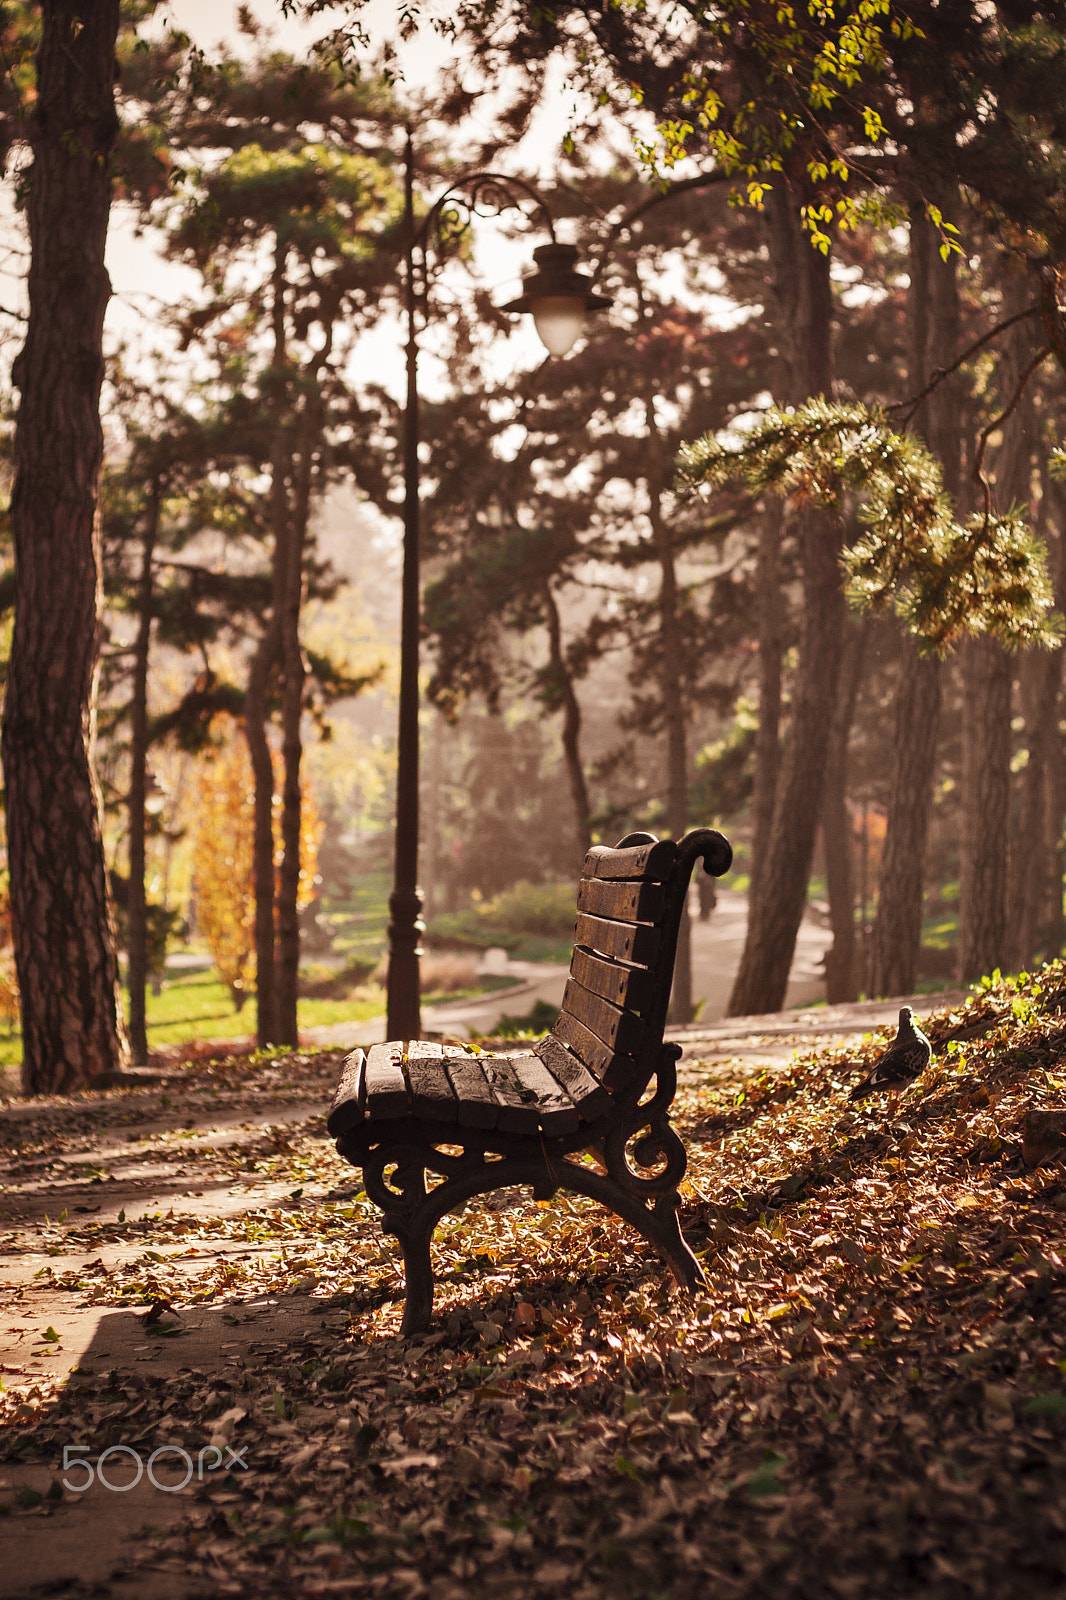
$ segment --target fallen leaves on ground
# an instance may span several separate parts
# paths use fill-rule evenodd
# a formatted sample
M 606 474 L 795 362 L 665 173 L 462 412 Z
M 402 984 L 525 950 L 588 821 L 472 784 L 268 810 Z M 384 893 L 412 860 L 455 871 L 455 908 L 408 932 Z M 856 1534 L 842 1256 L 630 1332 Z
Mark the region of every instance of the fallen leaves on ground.
M 894 1033 L 801 1058 L 774 1074 L 733 1065 L 710 1084 L 684 1074 L 674 1111 L 691 1153 L 682 1221 L 709 1279 L 690 1301 L 628 1228 L 583 1198 L 537 1204 L 518 1192 L 493 1195 L 442 1222 L 435 1245 L 437 1296 L 433 1332 L 413 1345 L 397 1340 L 403 1289 L 399 1255 L 319 1121 L 247 1128 L 238 1143 L 197 1152 L 203 1173 L 293 1184 L 287 1201 L 209 1218 L 185 1212 L 128 1222 L 50 1222 L 36 1238 L 57 1250 L 48 1292 L 66 1286 L 74 1303 L 138 1306 L 164 1330 L 193 1307 L 216 1307 L 235 1322 L 257 1296 L 306 1295 L 306 1326 L 298 1338 L 249 1348 L 210 1373 L 179 1366 L 164 1386 L 133 1370 L 78 1372 L 62 1387 L 42 1377 L 10 1385 L 3 1397 L 8 1459 L 57 1466 L 63 1443 L 240 1447 L 247 1465 L 196 1486 L 185 1523 L 123 1554 L 129 1571 L 178 1570 L 205 1595 L 461 1597 L 644 1597 L 986 1596 L 993 1600 L 1060 1594 L 1066 1581 L 1066 1271 L 1063 1261 L 1066 1165 L 1023 1166 L 1020 1127 L 1026 1106 L 1066 1104 L 1066 973 L 1059 962 L 1028 978 L 992 984 L 928 1024 L 935 1060 L 885 1128 L 877 1102 L 849 1108 L 846 1091 Z M 230 1063 L 202 1098 L 243 1104 L 284 1084 L 295 1100 L 325 1102 L 338 1059 Z M 73 1101 L 24 1129 L 22 1162 L 56 1160 L 85 1141 L 85 1119 Z M 125 1250 L 111 1267 L 63 1269 L 62 1255 L 104 1241 Z M 28 1520 L 62 1513 L 47 1496 L 9 1509 Z M 155 1159 L 180 1147 L 173 1128 L 146 1138 Z

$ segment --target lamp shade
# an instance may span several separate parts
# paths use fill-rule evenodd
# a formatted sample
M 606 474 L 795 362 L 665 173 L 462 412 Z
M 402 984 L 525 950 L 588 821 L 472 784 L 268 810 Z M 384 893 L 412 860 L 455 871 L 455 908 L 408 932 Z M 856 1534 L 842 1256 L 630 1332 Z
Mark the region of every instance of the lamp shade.
M 567 353 L 582 333 L 587 313 L 608 307 L 610 300 L 593 292 L 588 276 L 577 269 L 578 252 L 576 246 L 551 242 L 534 250 L 534 271 L 523 278 L 522 295 L 502 308 L 511 313 L 531 313 L 542 342 L 551 355 L 559 357 Z

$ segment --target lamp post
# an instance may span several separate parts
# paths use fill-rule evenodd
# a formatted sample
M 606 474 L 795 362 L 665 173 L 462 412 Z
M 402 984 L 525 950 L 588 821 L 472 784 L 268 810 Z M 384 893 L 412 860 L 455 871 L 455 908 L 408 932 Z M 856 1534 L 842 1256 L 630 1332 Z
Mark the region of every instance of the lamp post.
M 418 886 L 419 768 L 420 487 L 416 256 L 420 256 L 424 307 L 427 299 L 426 249 L 434 230 L 439 235 L 449 205 L 477 215 L 481 204 L 491 205 L 496 213 L 531 200 L 545 217 L 550 241 L 534 250 L 534 271 L 523 279 L 522 294 L 501 309 L 515 313 L 531 312 L 541 340 L 551 356 L 563 357 L 580 337 L 587 314 L 611 303 L 595 292 L 588 277 L 578 270 L 576 247 L 556 241 L 552 218 L 540 194 L 522 179 L 485 171 L 468 175 L 446 188 L 416 229 L 414 213 L 414 156 L 412 131 L 408 127 L 405 154 L 405 232 L 406 401 L 404 419 L 404 520 L 395 859 L 394 884 L 390 897 L 389 952 L 387 987 L 387 1034 L 390 1041 L 417 1038 L 421 1033 L 419 969 L 422 897 Z

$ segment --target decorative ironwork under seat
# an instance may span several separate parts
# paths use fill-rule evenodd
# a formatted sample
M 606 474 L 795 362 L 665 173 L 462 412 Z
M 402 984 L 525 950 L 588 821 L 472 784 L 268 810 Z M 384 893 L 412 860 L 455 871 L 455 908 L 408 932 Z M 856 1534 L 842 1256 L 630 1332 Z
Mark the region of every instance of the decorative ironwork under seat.
M 382 1229 L 397 1236 L 404 1253 L 407 1295 L 401 1332 L 408 1337 L 425 1330 L 431 1317 L 433 1289 L 429 1242 L 439 1218 L 478 1193 L 528 1182 L 537 1199 L 549 1199 L 559 1187 L 593 1197 L 627 1221 L 663 1254 L 681 1284 L 691 1291 L 704 1276 L 678 1226 L 679 1184 L 688 1162 L 684 1145 L 669 1121 L 680 1046 L 663 1042 L 681 918 L 693 866 L 702 857 L 705 870 L 716 877 L 728 870 L 733 852 L 722 834 L 698 829 L 677 842 L 631 833 L 614 848 L 594 847 L 586 856 L 578 892 L 574 950 L 561 1012 L 551 1032 L 526 1051 L 495 1055 L 429 1041 L 393 1042 L 350 1054 L 326 1124 L 340 1154 L 362 1170 L 367 1196 L 383 1210 Z M 587 1151 L 598 1159 L 602 1172 L 575 1158 Z M 427 1171 L 440 1177 L 431 1188 Z

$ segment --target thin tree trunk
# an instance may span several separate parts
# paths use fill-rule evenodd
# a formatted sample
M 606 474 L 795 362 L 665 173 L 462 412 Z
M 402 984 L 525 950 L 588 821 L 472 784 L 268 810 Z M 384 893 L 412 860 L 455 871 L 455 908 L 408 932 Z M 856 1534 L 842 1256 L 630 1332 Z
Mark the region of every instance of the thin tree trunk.
M 1011 728 L 1013 660 L 995 640 L 980 638 L 966 644 L 961 655 L 963 691 L 962 833 L 960 844 L 959 944 L 961 976 L 968 981 L 1011 964 L 1007 933 L 1008 863 L 1011 811 Z M 1005 424 L 996 462 L 996 501 L 1003 511 L 1016 502 L 1029 506 L 1033 419 L 1031 399 L 1026 394 Z M 1033 348 L 1033 336 L 1025 322 L 1012 329 L 999 366 L 999 393 L 1004 405 L 1010 401 Z M 1030 296 L 1024 278 L 1008 279 L 1004 297 L 1004 310 L 1024 309 Z M 1041 834 L 1040 829 L 1022 845 L 1031 857 Z M 1036 784 L 1032 795 L 1038 809 L 1042 801 L 1042 784 Z
M 1066 821 L 1066 752 L 1060 739 L 1053 741 L 1049 751 L 1046 774 L 1045 845 L 1049 863 L 1046 899 L 1041 920 L 1041 943 L 1049 958 L 1059 955 L 1066 941 L 1066 917 L 1063 906 L 1063 880 L 1066 863 L 1064 859 L 1063 832 Z
M 660 570 L 659 612 L 660 680 L 667 739 L 667 820 L 672 838 L 681 839 L 688 827 L 688 784 L 686 718 L 680 655 L 678 590 L 672 533 L 662 505 L 667 478 L 652 396 L 646 396 L 647 445 L 653 461 L 647 479 L 649 499 L 649 520 Z M 681 1024 L 691 1021 L 693 1013 L 690 920 L 687 901 L 682 913 L 675 961 L 670 1010 L 670 1021 Z
M 42 0 L 36 100 L 29 127 L 34 160 L 26 188 L 31 248 L 28 334 L 13 375 L 21 394 L 15 442 L 15 478 L 11 503 L 16 579 L 15 625 L 6 689 L 2 740 L 13 929 L 23 1031 L 22 1088 L 33 1094 L 70 1091 L 124 1066 L 127 1053 L 119 1002 L 117 958 L 101 835 L 100 803 L 92 759 L 101 582 L 98 490 L 102 453 L 99 401 L 103 373 L 102 328 L 110 287 L 103 261 L 110 205 L 110 156 L 118 126 L 113 99 L 119 0 Z
M 822 824 L 832 945 L 826 955 L 826 986 L 829 1003 L 857 1000 L 860 984 L 860 966 L 856 941 L 854 844 L 847 804 L 848 770 L 848 749 L 862 673 L 867 631 L 865 620 L 851 623 L 846 630 L 837 700 L 828 755 L 822 814 Z
M 1056 866 L 1047 846 L 1046 810 L 1050 793 L 1047 776 L 1051 747 L 1058 737 L 1055 713 L 1062 676 L 1063 649 L 1021 652 L 1016 668 L 1028 759 L 1017 780 L 1018 802 L 1016 823 L 1011 833 L 1005 961 L 1011 972 L 1031 967 L 1041 941 L 1048 887 Z M 997 498 L 1001 507 L 1014 504 L 1030 509 L 1032 455 L 1039 446 L 1034 403 L 1030 387 L 1005 425 L 996 463 Z M 1026 322 L 1012 328 L 1000 383 L 1013 391 L 1035 351 L 1033 333 Z M 1048 543 L 1050 482 L 1046 469 L 1046 451 L 1039 450 L 1042 482 L 1036 530 Z M 1013 281 L 1004 297 L 1004 312 L 1024 309 L 1032 289 L 1027 276 Z M 1062 541 L 1057 539 L 1049 552 L 1057 605 L 1061 611 L 1066 590 L 1062 568 Z
M 581 711 L 563 649 L 561 620 L 556 599 L 549 583 L 545 581 L 543 589 L 549 646 L 549 658 L 553 696 L 561 704 L 562 714 L 561 740 L 574 814 L 575 839 L 581 860 L 591 846 L 590 819 L 591 807 L 580 749 Z
M 146 1026 L 146 990 L 148 973 L 147 906 L 145 887 L 146 843 L 146 792 L 148 733 L 147 693 L 153 606 L 153 560 L 159 525 L 161 485 L 156 477 L 150 489 L 142 545 L 142 562 L 138 590 L 138 630 L 134 650 L 131 710 L 131 771 L 128 804 L 129 849 L 129 882 L 127 906 L 129 1029 L 132 1058 L 137 1064 L 146 1064 L 148 1057 Z
M 943 674 L 937 660 L 920 657 L 914 640 L 906 637 L 899 690 L 886 834 L 879 877 L 878 906 L 871 947 L 870 992 L 875 995 L 904 995 L 913 992 L 920 957 L 926 843 L 934 793 Z M 959 345 L 960 313 L 955 257 L 940 259 L 938 235 L 926 216 L 924 199 L 912 207 L 910 227 L 910 287 L 908 298 L 909 381 L 913 393 L 922 391 L 934 370 L 947 367 L 955 357 Z M 917 420 L 940 463 L 944 486 L 953 497 L 959 493 L 961 465 L 960 378 L 945 379 L 928 398 Z
M 746 943 L 729 1002 L 729 1015 L 743 1015 L 779 1009 L 784 1002 L 795 943 L 805 907 L 807 884 L 821 807 L 846 608 L 840 582 L 839 556 L 842 545 L 840 526 L 831 531 L 825 516 L 801 513 L 804 611 L 800 648 L 802 670 L 796 673 L 789 732 L 778 785 L 773 828 L 765 861 L 762 891 L 754 907 L 750 906 Z
M 962 832 L 960 841 L 959 932 L 960 977 L 968 983 L 1005 965 L 1007 877 L 1007 841 L 1009 821 L 1011 740 L 1010 736 L 1012 674 L 1009 658 L 1000 643 L 985 636 L 967 641 L 961 652 L 963 700 L 962 739 Z
M 1062 939 L 1062 869 L 1060 845 L 1064 807 L 1060 799 L 1062 778 L 1062 741 L 1058 731 L 1058 706 L 1066 650 L 1060 646 L 1051 651 L 1033 651 L 1022 659 L 1020 674 L 1021 705 L 1029 760 L 1022 772 L 1019 815 L 1012 841 L 1008 919 L 1008 961 L 1013 971 L 1030 966 L 1039 951 L 1049 958 L 1060 954 Z M 1066 604 L 1066 538 L 1062 531 L 1062 518 L 1050 515 L 1053 503 L 1060 513 L 1063 507 L 1063 493 L 1046 472 L 1046 456 L 1041 459 L 1040 531 L 1047 544 L 1057 609 L 1061 612 Z
M 298 1045 L 297 1011 L 300 940 L 299 916 L 300 846 L 302 827 L 301 765 L 302 759 L 302 719 L 307 671 L 300 639 L 300 624 L 305 588 L 304 561 L 316 451 L 321 428 L 321 405 L 317 383 L 319 372 L 314 370 L 306 387 L 300 427 L 301 439 L 296 468 L 284 578 L 285 590 L 281 629 L 283 685 L 282 704 L 283 772 L 282 834 L 283 854 L 279 873 L 276 993 L 278 1043 Z
M 274 770 L 267 730 L 271 682 L 279 654 L 278 629 L 272 616 L 253 656 L 245 699 L 244 728 L 254 779 L 253 883 L 255 900 L 254 938 L 256 959 L 257 1040 L 261 1048 L 277 1041 L 275 962 L 274 867 L 273 818 Z
M 872 936 L 869 993 L 874 996 L 911 995 L 916 981 L 921 942 L 924 854 L 932 803 L 942 687 L 942 668 L 937 658 L 921 657 L 908 639 L 897 699 L 893 770 L 885 841 L 880 866 L 878 910 Z
M 842 527 L 839 518 L 807 508 L 795 514 L 803 578 L 803 613 L 799 659 L 794 682 L 790 728 L 776 788 L 772 828 L 763 861 L 758 868 L 759 893 L 749 904 L 746 940 L 728 1007 L 730 1016 L 774 1010 L 783 1004 L 796 940 L 805 905 L 807 883 L 817 831 L 839 669 L 845 612 L 840 565 Z M 798 194 L 782 182 L 771 191 L 768 208 L 769 240 L 786 398 L 794 403 L 816 394 L 831 396 L 832 300 L 828 258 L 813 248 L 801 227 Z
M 780 577 L 780 552 L 786 512 L 779 497 L 769 497 L 760 520 L 756 573 L 756 592 L 758 641 L 758 722 L 754 743 L 754 774 L 752 808 L 752 835 L 748 898 L 749 913 L 760 892 L 761 868 L 767 854 L 772 825 L 781 754 L 780 742 L 782 667 L 784 647 L 783 608 Z
M 253 868 L 254 883 L 257 1016 L 257 1041 L 260 1047 L 280 1042 L 275 906 L 277 891 L 274 857 L 274 766 L 267 732 L 271 694 L 276 674 L 283 669 L 284 645 L 282 630 L 291 529 L 288 473 L 292 463 L 287 428 L 282 423 L 287 375 L 286 300 L 287 245 L 281 240 L 276 241 L 271 286 L 273 400 L 276 412 L 276 431 L 271 454 L 271 525 L 273 538 L 271 616 L 252 661 L 245 705 L 245 728 L 255 785 Z

